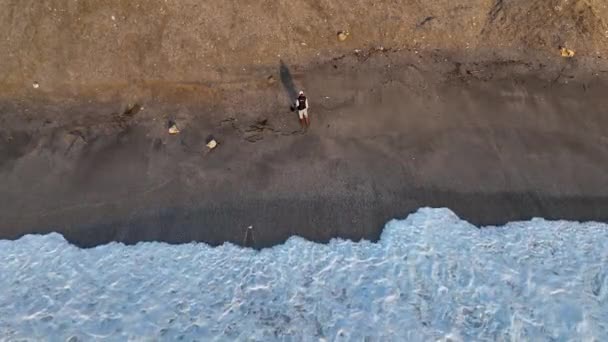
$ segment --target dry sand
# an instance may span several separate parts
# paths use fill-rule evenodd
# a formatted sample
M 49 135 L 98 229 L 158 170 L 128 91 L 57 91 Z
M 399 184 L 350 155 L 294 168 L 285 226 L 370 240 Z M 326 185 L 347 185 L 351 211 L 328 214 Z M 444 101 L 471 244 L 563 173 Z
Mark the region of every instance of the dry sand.
M 608 125 L 606 15 L 606 5 L 597 1 L 468 1 L 455 7 L 447 1 L 406 1 L 396 6 L 357 0 L 346 8 L 334 1 L 303 1 L 301 16 L 293 16 L 292 3 L 278 1 L 249 6 L 230 1 L 132 2 L 20 2 L 0 0 L 5 39 L 0 41 L 0 77 L 0 238 L 15 238 L 27 233 L 57 231 L 79 246 L 91 246 L 115 240 L 131 243 L 147 240 L 176 242 L 242 243 L 246 226 L 254 225 L 256 247 L 274 245 L 295 234 L 321 242 L 333 237 L 376 239 L 386 221 L 425 206 L 446 207 L 476 224 L 496 224 L 539 216 L 552 219 L 608 221 Z M 297 89 L 308 91 L 313 127 L 300 133 L 296 116 L 287 108 Z M 574 59 L 559 57 L 560 44 L 576 50 Z M 167 133 L 167 121 L 176 121 L 181 134 L 172 136 Z M 336 32 L 346 28 L 352 33 L 344 43 L 336 40 Z M 205 143 L 210 134 L 221 143 L 209 153 Z

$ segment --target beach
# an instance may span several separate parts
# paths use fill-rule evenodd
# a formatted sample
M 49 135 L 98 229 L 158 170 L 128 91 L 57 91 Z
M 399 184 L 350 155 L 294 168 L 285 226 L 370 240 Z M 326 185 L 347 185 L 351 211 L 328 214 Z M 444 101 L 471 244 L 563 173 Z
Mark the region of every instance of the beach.
M 296 114 L 290 111 L 283 81 L 265 87 L 266 98 L 276 97 L 268 108 L 237 116 L 220 111 L 162 103 L 141 103 L 144 108 L 130 117 L 119 104 L 93 103 L 74 108 L 49 103 L 37 110 L 49 114 L 49 122 L 19 123 L 3 151 L 2 180 L 2 235 L 12 239 L 24 234 L 57 231 L 79 246 L 92 246 L 113 241 L 132 243 L 142 241 L 242 243 L 246 226 L 254 226 L 255 246 L 265 247 L 280 243 L 295 234 L 317 242 L 335 237 L 376 240 L 386 220 L 405 216 L 421 207 L 447 207 L 476 225 L 492 225 L 533 218 L 606 221 L 608 213 L 608 146 L 605 87 L 604 80 L 593 78 L 586 81 L 552 82 L 527 70 L 518 75 L 514 69 L 528 66 L 489 66 L 511 76 L 488 80 L 465 73 L 425 74 L 439 69 L 433 62 L 429 65 L 414 54 L 406 65 L 398 64 L 405 54 L 381 54 L 361 63 L 356 56 L 295 75 L 294 82 L 306 90 L 311 102 L 312 127 L 301 133 Z M 166 112 L 172 113 L 181 133 L 168 135 Z M 210 134 L 220 143 L 211 152 L 204 144 Z M 53 115 L 85 123 L 57 124 Z M 16 113 L 37 109 L 11 108 Z M 276 66 L 277 79 L 282 67 Z
M 170 5 L 154 2 L 142 11 L 135 5 L 98 4 L 99 8 L 60 6 L 38 23 L 28 20 L 48 9 L 34 3 L 20 26 L 13 19 L 2 47 L 0 114 L 0 239 L 15 239 L 26 234 L 57 232 L 79 247 L 90 247 L 117 241 L 133 244 L 142 241 L 232 243 L 243 244 L 247 226 L 254 226 L 253 248 L 274 246 L 295 235 L 323 243 L 334 237 L 377 241 L 386 221 L 404 217 L 422 207 L 446 207 L 478 227 L 540 217 L 551 220 L 608 221 L 608 118 L 606 38 L 603 34 L 605 5 L 584 5 L 579 1 L 559 9 L 503 5 L 500 10 L 488 2 L 473 1 L 459 9 L 440 4 L 403 3 L 406 9 L 374 8 L 363 2 L 344 8 L 326 1 L 306 3 L 307 18 L 269 20 L 271 12 L 215 2 L 217 15 L 198 20 L 202 10 L 192 0 Z M 303 133 L 290 106 L 301 88 L 309 98 L 312 126 Z M 573 58 L 561 57 L 558 47 L 565 42 L 577 53 Z M 369 25 L 352 24 L 369 7 Z M 344 43 L 336 39 L 337 31 L 348 29 L 351 35 Z M 211 135 L 220 144 L 211 151 L 204 145 Z M 169 135 L 168 121 L 174 121 L 181 133 Z M 278 13 L 289 14 L 289 4 L 277 2 Z M 526 12 L 531 27 L 517 25 Z M 545 9 L 554 15 L 535 23 Z M 1 7 L 13 8 L 17 5 L 5 0 Z M 148 23 L 142 15 L 147 11 L 152 14 Z

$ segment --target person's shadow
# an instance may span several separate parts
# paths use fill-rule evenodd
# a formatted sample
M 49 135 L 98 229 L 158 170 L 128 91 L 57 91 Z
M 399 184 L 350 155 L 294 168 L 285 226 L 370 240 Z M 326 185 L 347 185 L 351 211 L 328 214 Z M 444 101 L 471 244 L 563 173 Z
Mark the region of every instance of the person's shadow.
M 297 91 L 290 71 L 286 64 L 280 59 L 280 71 L 279 69 L 281 81 L 288 97 L 288 101 L 291 110 L 294 110 L 294 103 L 297 96 Z

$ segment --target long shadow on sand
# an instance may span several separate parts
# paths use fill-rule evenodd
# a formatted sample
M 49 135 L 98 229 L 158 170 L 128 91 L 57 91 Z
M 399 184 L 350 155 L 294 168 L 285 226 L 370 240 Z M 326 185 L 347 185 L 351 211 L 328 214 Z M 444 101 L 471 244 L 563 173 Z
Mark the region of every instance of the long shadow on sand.
M 288 102 L 291 105 L 297 96 L 297 91 L 294 83 L 293 78 L 289 69 L 282 59 L 280 61 L 280 70 L 279 70 L 281 81 L 286 92 L 288 97 Z

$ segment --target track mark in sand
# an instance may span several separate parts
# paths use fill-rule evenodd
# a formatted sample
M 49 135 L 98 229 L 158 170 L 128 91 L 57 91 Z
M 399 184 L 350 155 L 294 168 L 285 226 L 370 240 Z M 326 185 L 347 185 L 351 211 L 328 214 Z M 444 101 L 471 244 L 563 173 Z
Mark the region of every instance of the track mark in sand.
M 84 133 L 81 131 L 77 129 L 71 131 L 68 133 L 74 136 L 81 139 L 86 143 L 87 141 L 87 139 Z
M 385 56 L 386 56 L 395 51 L 396 50 L 392 48 L 378 47 L 373 47 L 365 51 L 356 50 L 354 54 L 358 59 L 361 63 L 365 62 L 373 56 L 377 54 L 381 54 Z
M 68 155 L 75 144 L 80 138 L 86 145 L 88 143 L 87 139 L 84 133 L 83 134 L 80 130 L 76 129 L 69 132 L 70 135 L 74 136 L 74 137 L 64 154 Z
M 46 211 L 41 211 L 36 214 L 37 217 L 46 217 L 50 215 L 55 214 L 67 212 L 74 210 L 82 209 L 87 208 L 97 208 L 102 207 L 108 205 L 114 205 L 121 202 L 125 201 L 130 200 L 133 195 L 140 196 L 144 196 L 156 191 L 160 190 L 176 179 L 172 178 L 167 180 L 166 180 L 159 183 L 146 190 L 131 194 L 122 198 L 115 199 L 108 201 L 100 201 L 92 203 L 80 203 L 66 206 Z
M 124 129 L 128 127 L 130 123 L 129 121 L 139 112 L 141 111 L 143 107 L 139 104 L 134 104 L 136 105 L 130 106 L 121 113 L 113 113 L 112 116 L 115 123 L 122 129 Z
M 488 15 L 488 16 L 490 23 L 493 23 L 503 11 L 504 0 L 495 0 L 495 2 L 490 11 Z
M 435 19 L 437 18 L 433 16 L 427 16 L 427 17 L 415 26 L 418 28 L 423 27 L 425 25 Z
M 274 135 L 287 136 L 295 135 L 305 133 L 301 130 L 296 130 L 289 132 L 284 131 L 275 128 L 270 124 L 270 120 L 265 118 L 257 119 L 254 123 L 250 124 L 245 128 L 240 127 L 237 123 L 237 119 L 232 117 L 220 120 L 219 126 L 226 124 L 230 124 L 233 129 L 245 140 L 249 142 L 254 143 L 260 141 L 264 139 L 264 133 L 269 132 Z
M 237 119 L 233 117 L 229 117 L 220 121 L 219 124 L 220 127 L 224 125 L 225 124 L 230 124 L 233 129 L 237 130 L 239 129 L 237 125 L 236 124 Z
M 449 10 L 452 15 L 455 15 L 459 12 L 471 10 L 474 7 L 472 6 L 463 5 L 459 5 L 455 7 Z
M 551 87 L 556 83 L 557 83 L 562 76 L 563 76 L 563 72 L 565 71 L 566 67 L 564 66 L 559 72 L 556 78 L 551 81 L 548 86 Z
M 490 25 L 494 24 L 495 21 L 501 16 L 503 17 L 502 19 L 504 20 L 504 0 L 494 0 L 494 2 L 488 13 L 487 17 L 487 21 L 483 28 L 482 27 L 481 33 L 482 35 L 486 33 L 489 28 Z

